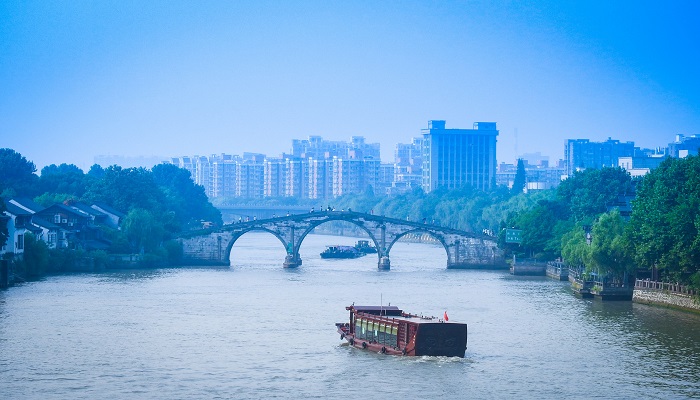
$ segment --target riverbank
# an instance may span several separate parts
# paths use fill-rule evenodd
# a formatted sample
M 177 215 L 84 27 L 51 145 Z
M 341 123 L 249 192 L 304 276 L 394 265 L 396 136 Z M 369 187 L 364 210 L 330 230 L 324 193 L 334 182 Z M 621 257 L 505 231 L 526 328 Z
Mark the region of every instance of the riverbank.
M 633 301 L 639 303 L 687 311 L 700 314 L 700 298 L 698 292 L 681 285 L 643 280 L 636 280 L 633 296 Z
M 99 273 L 108 271 L 130 269 L 154 269 L 175 266 L 170 263 L 166 255 L 160 254 L 109 254 L 100 251 L 92 252 L 87 252 L 80 250 L 72 250 L 63 249 L 50 251 L 48 259 L 37 265 L 26 260 L 22 257 L 16 257 L 10 260 L 6 259 L 0 260 L 0 289 L 4 289 L 27 282 L 36 281 L 49 276 L 68 274 L 93 273 Z

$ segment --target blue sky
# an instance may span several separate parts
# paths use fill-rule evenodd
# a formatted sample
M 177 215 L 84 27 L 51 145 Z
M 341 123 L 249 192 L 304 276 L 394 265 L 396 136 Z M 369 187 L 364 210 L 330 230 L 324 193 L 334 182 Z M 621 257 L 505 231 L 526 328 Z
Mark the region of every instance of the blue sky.
M 41 167 L 66 162 L 88 169 L 96 155 L 158 156 L 254 152 L 276 155 L 291 148 L 291 139 L 317 135 L 340 141 L 357 134 L 382 145 L 382 159 L 392 160 L 394 144 L 417 137 L 430 119 L 445 119 L 449 128 L 470 128 L 475 121 L 496 121 L 499 129 L 498 162 L 512 162 L 517 155 L 539 151 L 554 161 L 562 157 L 566 138 L 617 139 L 646 147 L 666 146 L 678 134 L 700 134 L 700 1 L 463 2 L 207 1 L 7 1 L 0 2 L 0 147 L 11 147 Z

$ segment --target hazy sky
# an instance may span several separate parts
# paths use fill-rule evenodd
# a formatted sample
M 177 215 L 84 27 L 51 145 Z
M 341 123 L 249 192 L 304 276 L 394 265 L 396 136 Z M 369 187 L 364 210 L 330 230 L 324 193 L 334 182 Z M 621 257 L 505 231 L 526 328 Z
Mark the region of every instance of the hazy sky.
M 319 135 L 331 140 L 344 140 L 363 134 L 369 142 L 380 142 L 384 161 L 392 160 L 394 145 L 419 135 L 429 119 L 445 119 L 449 128 L 470 128 L 475 121 L 496 121 L 500 130 L 497 159 L 511 163 L 518 154 L 540 151 L 554 160 L 562 158 L 566 138 L 617 139 L 646 147 L 666 146 L 678 134 L 700 134 L 700 1 L 539 1 L 535 2 L 287 1 L 18 1 L 0 1 L 0 147 L 11 147 L 41 167 L 66 162 L 88 169 L 96 155 L 167 156 L 254 152 L 276 155 L 291 148 L 291 139 Z

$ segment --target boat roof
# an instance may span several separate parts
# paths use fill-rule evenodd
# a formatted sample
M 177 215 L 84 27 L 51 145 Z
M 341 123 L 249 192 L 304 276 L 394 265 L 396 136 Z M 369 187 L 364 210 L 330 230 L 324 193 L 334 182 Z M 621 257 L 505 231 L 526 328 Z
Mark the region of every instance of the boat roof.
M 353 305 L 345 308 L 351 310 L 353 309 L 357 312 L 365 313 L 370 315 L 370 318 L 377 317 L 383 320 L 386 319 L 399 319 L 411 322 L 417 324 L 434 324 L 441 323 L 450 324 L 467 325 L 462 323 L 457 323 L 444 321 L 436 317 L 413 315 L 408 313 L 404 314 L 403 311 L 396 306 L 357 306 Z M 379 315 L 381 311 L 381 316 Z
M 357 311 L 362 312 L 371 312 L 396 311 L 401 312 L 403 311 L 396 306 L 358 306 L 352 305 L 354 306 L 350 306 Z

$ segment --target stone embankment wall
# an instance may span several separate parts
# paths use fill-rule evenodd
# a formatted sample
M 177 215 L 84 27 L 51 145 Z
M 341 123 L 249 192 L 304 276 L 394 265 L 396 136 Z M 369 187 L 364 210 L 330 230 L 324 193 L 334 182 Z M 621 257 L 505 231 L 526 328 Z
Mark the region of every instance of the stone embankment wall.
M 183 265 L 206 265 L 210 266 L 229 265 L 228 260 L 227 247 L 232 239 L 232 232 L 213 232 L 208 235 L 198 236 L 196 235 L 189 238 L 180 238 L 179 240 L 182 245 L 183 251 Z
M 681 309 L 700 313 L 700 303 L 696 297 L 686 294 L 682 294 L 659 290 L 643 289 L 639 289 L 635 288 L 633 295 L 633 301 L 639 303 L 664 306 L 667 307 Z

